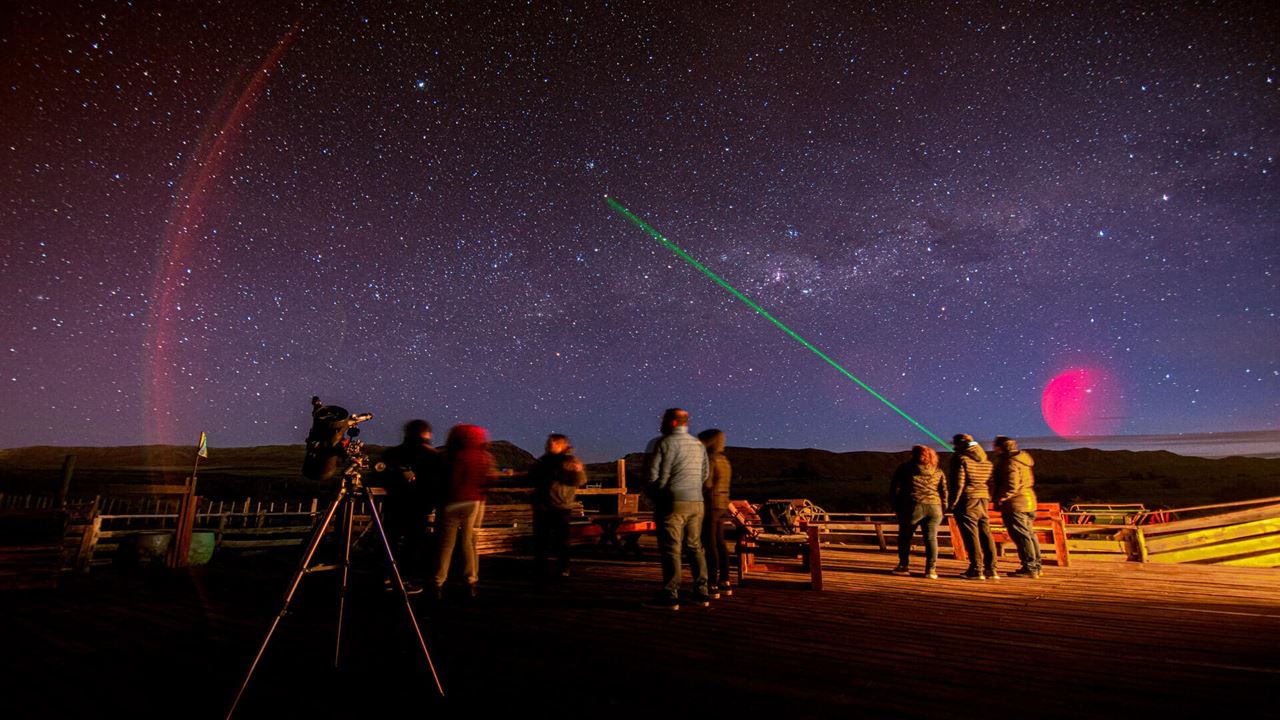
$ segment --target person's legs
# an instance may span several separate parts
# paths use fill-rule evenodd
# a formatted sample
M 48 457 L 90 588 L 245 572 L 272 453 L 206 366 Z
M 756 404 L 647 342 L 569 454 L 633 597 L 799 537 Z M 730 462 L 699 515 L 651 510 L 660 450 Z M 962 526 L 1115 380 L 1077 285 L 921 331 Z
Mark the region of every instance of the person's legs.
M 474 587 L 478 581 L 478 553 L 476 543 L 476 532 L 483 523 L 484 506 L 483 502 L 473 502 L 462 524 L 461 531 L 461 541 L 464 560 L 464 576 L 468 585 Z
M 727 543 L 725 536 L 725 523 L 728 514 L 726 510 L 707 508 L 704 522 L 703 543 L 708 572 L 709 581 L 718 585 L 723 585 L 729 581 L 730 565 Z
M 977 520 L 976 532 L 977 538 L 976 544 L 982 549 L 984 572 L 988 577 L 996 575 L 996 548 L 993 536 L 990 529 L 989 518 L 989 502 L 986 498 L 973 501 L 974 512 Z
M 911 543 L 915 525 L 912 516 L 912 511 L 898 513 L 898 534 L 897 549 L 899 562 L 898 569 L 908 569 Z
M 463 507 L 468 503 L 458 503 L 444 506 L 437 511 L 437 523 L 439 532 L 437 534 L 437 549 L 434 582 L 437 588 L 441 587 L 446 582 L 449 572 L 452 557 L 455 547 L 459 530 L 464 519 L 469 512 L 469 508 Z
M 677 512 L 685 516 L 685 523 L 683 537 L 683 548 L 688 557 L 691 567 L 695 595 L 704 596 L 708 594 L 708 578 L 706 561 L 701 539 L 703 529 L 704 511 L 704 503 L 700 502 L 676 502 Z
M 1006 509 L 1002 513 L 1008 532 L 1015 545 L 1022 565 L 1021 570 L 1037 574 L 1041 571 L 1039 547 L 1033 530 L 1034 512 L 1020 512 Z
M 683 531 L 683 517 L 678 515 L 673 508 L 662 515 L 659 531 L 663 584 L 663 590 L 665 595 L 673 599 L 678 597 L 681 578 L 681 554 Z
M 553 531 L 552 524 L 554 520 L 551 516 L 551 509 L 534 504 L 533 508 L 534 572 L 535 578 L 540 581 L 546 576 L 546 564 L 552 542 L 552 535 Z
M 978 547 L 977 539 L 978 535 L 979 519 L 975 503 L 982 501 L 962 500 L 957 506 L 956 520 L 963 544 L 969 560 L 967 569 L 971 572 L 977 572 L 982 565 L 983 561 L 982 549 Z
M 570 564 L 570 549 L 569 544 L 570 522 L 570 516 L 568 511 L 556 509 L 552 521 L 553 525 L 552 544 L 557 557 L 557 571 L 562 576 L 567 575 Z
M 938 552 L 937 533 L 938 527 L 942 518 L 942 510 L 939 504 L 918 505 L 921 517 L 919 521 L 924 537 L 926 556 L 926 574 L 935 572 Z

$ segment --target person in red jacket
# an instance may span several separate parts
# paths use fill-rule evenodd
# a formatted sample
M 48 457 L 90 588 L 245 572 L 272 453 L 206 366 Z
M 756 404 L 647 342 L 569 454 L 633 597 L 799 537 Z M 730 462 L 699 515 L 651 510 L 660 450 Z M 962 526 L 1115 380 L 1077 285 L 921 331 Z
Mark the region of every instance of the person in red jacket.
M 438 550 L 434 581 L 437 599 L 442 595 L 443 587 L 448 577 L 455 546 L 460 544 L 463 563 L 463 573 L 470 596 L 475 597 L 478 578 L 478 558 L 475 541 L 477 529 L 483 521 L 484 503 L 491 477 L 495 476 L 494 461 L 488 450 L 488 437 L 485 429 L 476 425 L 460 424 L 450 430 L 445 444 L 446 462 L 444 496 L 437 512 Z

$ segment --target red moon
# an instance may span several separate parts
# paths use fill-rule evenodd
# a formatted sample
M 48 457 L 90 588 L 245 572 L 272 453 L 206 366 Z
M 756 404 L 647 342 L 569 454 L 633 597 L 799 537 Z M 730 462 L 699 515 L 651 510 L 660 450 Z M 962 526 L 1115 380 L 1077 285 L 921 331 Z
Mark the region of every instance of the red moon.
M 1064 438 L 1110 434 L 1118 423 L 1118 414 L 1120 398 L 1109 375 L 1101 370 L 1086 368 L 1072 368 L 1058 374 L 1047 383 L 1042 396 L 1042 411 L 1044 419 L 1054 433 Z

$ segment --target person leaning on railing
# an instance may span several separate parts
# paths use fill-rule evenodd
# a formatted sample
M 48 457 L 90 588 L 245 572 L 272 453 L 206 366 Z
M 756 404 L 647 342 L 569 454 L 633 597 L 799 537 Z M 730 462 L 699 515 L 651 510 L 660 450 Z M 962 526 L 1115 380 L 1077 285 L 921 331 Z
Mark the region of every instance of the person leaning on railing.
M 1007 531 L 1017 550 L 1022 567 L 1010 575 L 1017 577 L 1039 578 L 1041 574 L 1041 559 L 1040 550 L 1033 526 L 1038 502 L 1034 489 L 1033 459 L 1028 452 L 1019 450 L 1016 441 L 1005 436 L 997 436 L 994 442 L 996 506 L 1000 509 Z

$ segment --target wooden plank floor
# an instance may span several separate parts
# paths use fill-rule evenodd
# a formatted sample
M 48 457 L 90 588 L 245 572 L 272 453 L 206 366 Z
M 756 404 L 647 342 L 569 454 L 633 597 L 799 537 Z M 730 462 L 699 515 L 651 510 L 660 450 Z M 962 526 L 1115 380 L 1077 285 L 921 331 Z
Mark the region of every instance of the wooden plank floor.
M 652 610 L 638 604 L 658 586 L 656 554 L 642 560 L 586 558 L 576 563 L 574 577 L 541 590 L 527 581 L 528 558 L 483 557 L 481 597 L 470 603 L 452 597 L 439 607 L 419 602 L 420 619 L 449 697 L 440 701 L 407 633 L 403 605 L 382 590 L 377 572 L 358 573 L 351 597 L 342 671 L 326 670 L 332 651 L 336 580 L 333 573 L 309 575 L 247 693 L 239 717 L 336 717 L 369 712 L 452 717 L 480 710 L 509 710 L 541 716 L 651 717 L 656 712 L 754 717 L 969 717 L 997 713 L 1059 718 L 1087 713 L 1180 718 L 1254 707 L 1275 718 L 1274 692 L 1280 677 L 1280 573 L 1262 569 L 1098 563 L 1063 569 L 1049 566 L 1042 580 L 965 581 L 952 577 L 964 567 L 944 558 L 940 581 L 890 575 L 894 555 L 867 551 L 827 551 L 826 592 L 816 594 L 780 577 L 755 581 L 708 609 Z M 20 697 L 41 716 L 221 717 L 278 605 L 295 561 L 287 555 L 229 560 L 181 573 L 137 570 L 68 578 L 59 590 L 0 592 L 0 686 L 6 701 Z

